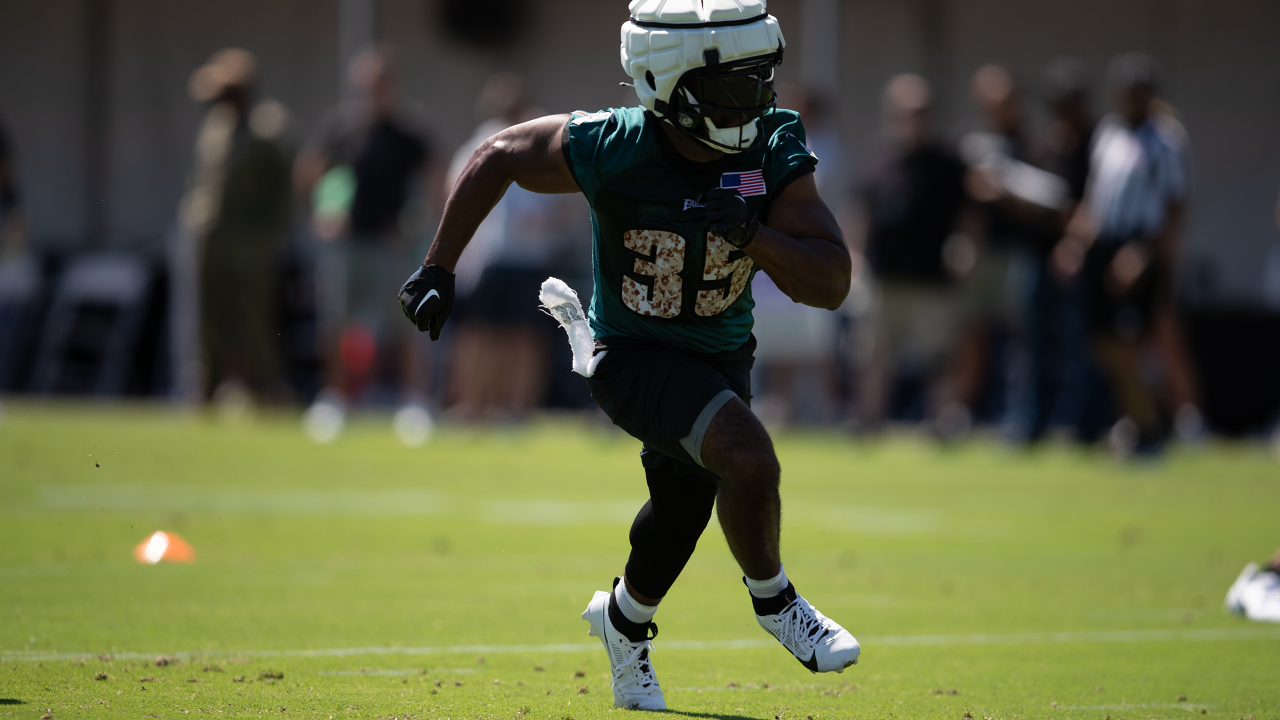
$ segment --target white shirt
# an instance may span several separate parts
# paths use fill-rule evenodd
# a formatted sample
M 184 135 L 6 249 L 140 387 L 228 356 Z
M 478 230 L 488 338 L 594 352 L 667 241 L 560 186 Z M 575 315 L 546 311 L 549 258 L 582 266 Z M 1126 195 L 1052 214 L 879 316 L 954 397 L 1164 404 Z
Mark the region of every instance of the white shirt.
M 1120 117 L 1112 115 L 1103 120 L 1094 136 L 1086 200 L 1101 239 L 1115 241 L 1154 235 L 1165 228 L 1170 203 L 1184 201 L 1189 189 L 1186 134 L 1181 125 L 1166 113 L 1154 113 L 1139 128 L 1132 128 Z

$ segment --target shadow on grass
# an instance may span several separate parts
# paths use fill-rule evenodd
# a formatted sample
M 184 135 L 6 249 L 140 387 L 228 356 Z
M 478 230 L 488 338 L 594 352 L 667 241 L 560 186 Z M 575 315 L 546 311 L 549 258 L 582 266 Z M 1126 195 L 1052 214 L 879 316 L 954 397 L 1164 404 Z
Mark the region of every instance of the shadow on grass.
M 0 705 L 16 705 L 25 704 L 25 701 L 20 700 L 15 698 L 0 698 Z
M 698 712 L 674 710 L 669 709 L 661 713 L 667 715 L 676 715 L 685 716 L 693 718 L 705 718 L 709 720 L 758 720 L 758 718 L 743 715 L 718 713 Z

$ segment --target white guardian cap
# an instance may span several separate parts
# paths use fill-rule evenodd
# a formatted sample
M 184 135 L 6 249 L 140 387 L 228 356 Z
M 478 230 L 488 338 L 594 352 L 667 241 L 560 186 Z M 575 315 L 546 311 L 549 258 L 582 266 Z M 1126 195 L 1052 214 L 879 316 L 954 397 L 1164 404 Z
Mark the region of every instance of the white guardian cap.
M 724 152 L 740 152 L 752 146 L 759 135 L 760 120 L 776 107 L 772 70 L 782 62 L 785 41 L 776 18 L 767 13 L 765 0 L 633 0 L 629 6 L 631 17 L 621 28 L 621 60 L 644 107 L 656 116 L 711 147 Z

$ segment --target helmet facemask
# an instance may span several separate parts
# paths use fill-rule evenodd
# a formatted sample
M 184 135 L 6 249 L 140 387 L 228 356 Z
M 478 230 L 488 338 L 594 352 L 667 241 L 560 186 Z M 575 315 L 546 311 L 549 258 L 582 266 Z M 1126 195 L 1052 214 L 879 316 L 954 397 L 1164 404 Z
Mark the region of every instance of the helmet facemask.
M 670 104 L 662 103 L 663 117 L 675 127 L 715 150 L 730 153 L 741 152 L 751 147 L 762 133 L 760 126 L 762 118 L 770 123 L 777 101 L 773 86 L 774 68 L 782 62 L 782 49 L 769 55 L 741 59 L 732 63 L 720 64 L 718 50 L 713 48 L 705 52 L 706 65 L 692 70 L 681 77 L 672 95 Z

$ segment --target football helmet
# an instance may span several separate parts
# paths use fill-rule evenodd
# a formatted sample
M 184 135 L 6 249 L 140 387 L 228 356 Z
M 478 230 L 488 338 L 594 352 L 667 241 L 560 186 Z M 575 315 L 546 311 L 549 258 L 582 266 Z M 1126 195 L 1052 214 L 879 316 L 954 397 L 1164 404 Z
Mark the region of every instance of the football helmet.
M 716 150 L 733 153 L 750 148 L 762 134 L 759 123 L 777 106 L 773 83 L 773 69 L 782 62 L 785 42 L 777 19 L 767 13 L 766 0 L 633 0 L 629 6 L 631 17 L 621 28 L 621 60 L 643 105 L 657 117 Z

